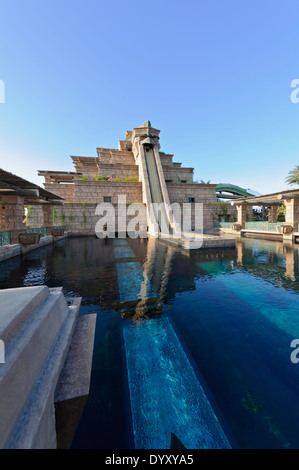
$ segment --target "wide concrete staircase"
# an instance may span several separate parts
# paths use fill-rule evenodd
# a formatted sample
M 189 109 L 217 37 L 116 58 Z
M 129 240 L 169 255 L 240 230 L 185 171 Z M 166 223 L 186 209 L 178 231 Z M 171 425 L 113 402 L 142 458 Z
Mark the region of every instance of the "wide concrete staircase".
M 56 439 L 54 397 L 56 386 L 70 346 L 81 299 L 66 300 L 60 287 L 51 289 L 46 286 L 37 286 L 14 289 L 8 289 L 0 291 L 0 339 L 4 342 L 5 352 L 5 362 L 0 364 L 0 448 L 10 448 L 14 449 L 27 448 L 56 448 Z

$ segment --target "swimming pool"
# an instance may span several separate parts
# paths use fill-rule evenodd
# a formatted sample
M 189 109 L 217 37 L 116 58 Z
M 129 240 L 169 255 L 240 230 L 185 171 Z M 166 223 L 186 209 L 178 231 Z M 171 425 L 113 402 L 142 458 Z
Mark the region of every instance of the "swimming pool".
M 236 249 L 184 252 L 158 241 L 139 239 L 100 240 L 92 237 L 64 239 L 58 243 L 3 262 L 0 266 L 0 288 L 46 284 L 50 287 L 62 286 L 66 296 L 82 296 L 81 314 L 97 313 L 97 319 L 90 392 L 71 448 L 170 448 L 171 433 L 186 447 L 299 448 L 298 424 L 299 420 L 299 365 L 290 361 L 290 342 L 299 336 L 299 289 L 298 246 L 286 246 L 279 242 L 249 239 L 238 241 Z

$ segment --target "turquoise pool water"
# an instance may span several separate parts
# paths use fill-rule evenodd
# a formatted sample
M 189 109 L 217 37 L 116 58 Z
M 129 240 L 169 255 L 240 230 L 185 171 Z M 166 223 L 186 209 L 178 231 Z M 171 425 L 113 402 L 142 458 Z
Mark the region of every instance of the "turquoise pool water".
M 238 242 L 236 249 L 199 251 L 188 254 L 157 241 L 118 239 L 106 241 L 88 237 L 69 239 L 0 264 L 0 288 L 45 284 L 51 287 L 62 286 L 66 296 L 77 295 L 82 297 L 81 314 L 97 313 L 97 320 L 90 393 L 72 443 L 72 448 L 170 448 L 172 433 L 188 448 L 299 448 L 299 365 L 291 362 L 291 341 L 299 336 L 299 291 L 298 246 L 290 247 L 278 242 L 248 239 Z

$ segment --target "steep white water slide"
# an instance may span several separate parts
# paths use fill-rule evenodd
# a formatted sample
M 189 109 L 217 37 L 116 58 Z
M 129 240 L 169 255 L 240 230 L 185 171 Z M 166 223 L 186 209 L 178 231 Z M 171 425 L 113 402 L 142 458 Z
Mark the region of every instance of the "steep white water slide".
M 191 228 L 187 231 L 182 229 L 182 217 L 181 210 L 178 204 L 170 204 L 162 166 L 160 159 L 159 153 L 151 138 L 147 137 L 142 143 L 144 154 L 146 171 L 143 170 L 143 177 L 145 181 L 148 180 L 149 191 L 147 191 L 146 198 L 147 207 L 149 208 L 148 213 L 151 223 L 149 223 L 149 234 L 153 233 L 156 237 L 159 233 L 163 238 L 178 238 L 191 241 L 196 243 L 196 247 L 200 248 L 202 241 L 202 233 L 191 232 Z M 152 223 L 153 217 L 157 224 Z M 178 212 L 173 210 L 175 205 Z

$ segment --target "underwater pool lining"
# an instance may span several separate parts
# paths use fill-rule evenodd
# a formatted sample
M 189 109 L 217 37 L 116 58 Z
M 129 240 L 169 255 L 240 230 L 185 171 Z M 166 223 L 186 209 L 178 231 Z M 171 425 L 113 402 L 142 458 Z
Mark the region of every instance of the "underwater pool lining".
M 152 318 L 133 323 L 129 320 L 124 320 L 123 327 L 123 336 L 124 342 L 135 448 L 140 449 L 169 449 L 171 445 L 171 435 L 175 434 L 186 448 L 204 448 L 208 449 L 221 448 L 232 448 L 198 379 L 168 318 L 163 314 L 157 318 Z M 131 256 L 129 261 L 116 263 L 118 280 L 119 300 L 122 303 L 139 299 L 159 298 L 159 296 L 151 282 L 144 274 L 143 268 L 139 261 L 131 261 Z M 127 257 L 128 250 L 122 242 L 116 251 L 119 259 Z
M 242 272 L 229 267 L 219 260 L 217 266 L 214 262 L 201 262 L 197 264 L 209 274 L 214 277 L 227 288 L 249 305 L 256 311 L 284 332 L 290 335 L 290 338 L 299 337 L 299 325 L 295 313 L 299 311 L 299 303 L 297 297 L 291 302 L 295 294 L 290 294 L 282 289 L 278 294 L 277 287 L 274 288 L 273 284 L 261 279 L 259 281 L 254 277 L 250 276 L 246 271 Z M 278 308 L 275 304 L 275 296 L 279 295 L 281 304 L 284 296 L 288 297 L 284 309 Z M 260 282 L 263 282 L 263 288 L 262 293 L 260 290 Z M 267 301 L 267 292 L 272 301 Z M 226 276 L 228 268 L 230 272 L 230 277 Z M 241 282 L 246 280 L 246 284 Z M 290 315 L 291 311 L 295 315 Z M 254 297 L 252 294 L 254 291 Z
M 175 434 L 185 447 L 189 449 L 227 449 L 231 448 L 230 444 L 196 375 L 167 317 L 163 315 L 158 318 L 143 321 L 138 325 L 133 325 L 128 321 L 124 322 L 123 332 L 126 355 L 127 370 L 131 401 L 131 405 L 135 447 L 139 449 L 170 449 L 171 443 L 171 433 Z

